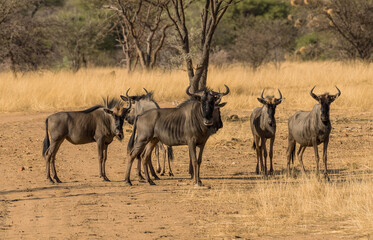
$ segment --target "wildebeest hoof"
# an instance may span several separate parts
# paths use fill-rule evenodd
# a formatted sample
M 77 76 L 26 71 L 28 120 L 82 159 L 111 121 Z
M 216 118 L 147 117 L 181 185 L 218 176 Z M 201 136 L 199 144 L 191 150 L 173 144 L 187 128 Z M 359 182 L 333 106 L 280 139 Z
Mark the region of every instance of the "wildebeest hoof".
M 166 174 L 164 173 L 159 174 L 162 176 L 163 176 Z
M 49 183 L 55 184 L 53 183 L 55 183 L 51 178 L 47 178 L 48 181 L 49 179 Z
M 197 187 L 202 187 L 203 185 L 201 181 L 198 181 L 198 183 L 195 183 L 194 186 Z
M 169 176 L 173 176 L 175 175 L 171 172 L 169 172 Z
M 127 180 L 124 180 L 127 186 L 132 186 L 132 185 L 131 181 Z
M 157 176 L 154 176 L 154 180 L 159 180 L 161 179 Z
M 103 181 L 110 182 L 110 181 L 106 176 L 105 178 L 104 176 Z
M 148 183 L 151 185 L 156 185 L 153 181 L 149 180 Z
M 55 177 L 55 181 L 58 183 L 62 183 L 62 181 L 60 179 L 56 178 Z
M 330 179 L 329 176 L 326 174 L 324 175 L 325 181 L 326 179 L 329 183 Z

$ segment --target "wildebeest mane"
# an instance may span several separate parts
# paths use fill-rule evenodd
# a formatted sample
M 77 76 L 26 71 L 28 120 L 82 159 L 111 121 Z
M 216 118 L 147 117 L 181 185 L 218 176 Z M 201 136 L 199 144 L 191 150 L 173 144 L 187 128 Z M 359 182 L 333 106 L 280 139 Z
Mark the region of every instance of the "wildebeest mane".
M 130 98 L 133 98 L 133 100 L 137 101 L 145 99 L 150 101 L 154 101 L 153 96 L 153 91 L 151 91 L 147 93 L 142 95 L 133 96 Z
M 199 101 L 192 97 L 188 99 L 178 105 L 177 108 L 180 108 L 185 106 L 192 102 L 197 102 Z
M 146 100 L 147 101 L 153 102 L 157 108 L 160 108 L 158 104 L 153 98 L 153 91 L 149 91 L 151 92 L 147 92 L 146 94 L 134 96 L 131 96 L 131 99 L 134 101 Z
M 81 111 L 77 111 L 79 112 L 84 113 L 89 113 L 94 111 L 98 109 L 104 107 L 101 105 L 96 105 L 94 106 L 89 108 Z

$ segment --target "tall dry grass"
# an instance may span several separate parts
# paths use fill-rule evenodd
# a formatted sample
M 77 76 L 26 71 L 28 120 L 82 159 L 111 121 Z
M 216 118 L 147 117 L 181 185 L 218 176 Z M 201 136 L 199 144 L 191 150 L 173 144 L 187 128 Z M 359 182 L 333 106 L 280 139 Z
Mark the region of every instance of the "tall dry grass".
M 29 73 L 15 79 L 12 73 L 0 73 L 0 112 L 29 111 L 54 111 L 64 109 L 73 109 L 85 107 L 99 103 L 104 96 L 118 96 L 125 93 L 126 89 L 131 88 L 131 94 L 142 93 L 144 87 L 155 92 L 155 98 L 160 102 L 182 101 L 186 97 L 185 90 L 188 83 L 186 71 L 176 70 L 168 72 L 157 70 L 149 72 L 136 72 L 129 75 L 124 69 L 114 68 L 96 68 L 79 71 L 75 74 L 69 71 Z M 257 98 L 263 88 L 267 88 L 266 94 L 277 94 L 277 87 L 281 90 L 286 100 L 282 105 L 285 109 L 311 108 L 315 102 L 307 93 L 316 84 L 315 93 L 321 93 L 328 91 L 332 93 L 336 92 L 334 85 L 338 86 L 342 92 L 342 97 L 334 104 L 332 108 L 348 108 L 363 111 L 372 111 L 373 99 L 371 92 L 373 83 L 373 64 L 329 62 L 307 62 L 301 63 L 289 62 L 284 64 L 279 71 L 269 65 L 255 72 L 250 69 L 238 65 L 224 68 L 210 67 L 207 84 L 214 89 L 224 89 L 223 84 L 227 84 L 231 90 L 231 94 L 224 99 L 229 103 L 225 109 L 251 109 L 258 105 Z
M 209 197 L 212 206 L 216 209 L 224 206 L 231 205 L 242 210 L 232 213 L 210 226 L 213 233 L 218 236 L 237 235 L 241 234 L 254 237 L 267 236 L 294 236 L 315 235 L 341 237 L 364 237 L 368 240 L 373 234 L 373 208 L 372 179 L 368 177 L 358 180 L 352 178 L 342 182 L 326 182 L 317 180 L 314 176 L 297 181 L 285 179 L 255 184 L 252 189 L 234 189 L 223 185 L 221 189 L 214 190 Z M 189 193 L 190 199 L 196 199 L 196 195 Z
M 330 183 L 317 180 L 315 177 L 296 179 L 277 178 L 266 181 L 252 181 L 252 185 L 241 186 L 223 185 L 209 191 L 193 191 L 180 193 L 182 198 L 192 203 L 207 204 L 206 209 L 224 209 L 230 205 L 242 210 L 236 212 L 221 214 L 220 219 L 207 217 L 198 221 L 205 221 L 201 226 L 215 238 L 242 234 L 254 237 L 269 236 L 282 237 L 306 234 L 337 236 L 371 237 L 373 232 L 373 205 L 372 178 L 371 174 L 358 178 L 353 178 L 349 175 L 341 177 L 336 181 Z M 231 93 L 223 99 L 229 103 L 224 109 L 231 111 L 249 111 L 260 104 L 256 100 L 263 88 L 267 88 L 267 94 L 277 94 L 277 88 L 281 89 L 285 101 L 280 107 L 284 109 L 309 109 L 316 103 L 309 95 L 309 90 L 317 84 L 316 93 L 330 92 L 335 93 L 335 84 L 343 91 L 341 97 L 332 105 L 332 109 L 349 109 L 348 114 L 372 111 L 373 101 L 372 91 L 373 81 L 373 64 L 328 62 L 315 62 L 297 63 L 287 62 L 278 71 L 269 65 L 255 72 L 242 66 L 233 66 L 225 68 L 210 68 L 209 72 L 208 85 L 214 89 L 223 88 L 224 83 L 230 87 Z M 169 72 L 158 71 L 128 73 L 122 69 L 95 68 L 81 71 L 75 74 L 68 71 L 33 73 L 16 78 L 10 73 L 0 73 L 0 112 L 11 112 L 52 111 L 83 108 L 99 103 L 104 96 L 118 96 L 131 87 L 131 94 L 143 93 L 142 87 L 155 91 L 155 98 L 162 104 L 176 100 L 180 102 L 186 98 L 185 90 L 188 83 L 186 72 L 177 70 Z M 231 140 L 233 135 L 236 139 L 247 139 L 250 134 L 248 121 L 241 124 L 227 124 L 209 142 L 215 143 L 224 140 Z M 371 147 L 367 144 L 356 151 L 360 153 L 366 149 L 366 153 L 358 155 L 361 170 L 372 172 L 372 162 Z M 337 164 L 341 165 L 350 160 L 349 156 L 338 160 Z M 275 147 L 282 141 L 279 137 Z M 276 156 L 276 161 L 281 157 Z

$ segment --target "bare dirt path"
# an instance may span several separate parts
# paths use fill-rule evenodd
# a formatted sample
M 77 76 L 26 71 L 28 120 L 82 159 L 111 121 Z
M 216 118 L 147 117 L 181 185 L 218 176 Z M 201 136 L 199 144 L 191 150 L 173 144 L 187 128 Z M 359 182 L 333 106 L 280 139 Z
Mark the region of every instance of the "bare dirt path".
M 257 206 L 241 204 L 217 204 L 224 193 L 231 192 L 233 197 L 243 192 L 251 192 L 256 185 L 265 185 L 266 181 L 254 174 L 256 161 L 254 153 L 251 149 L 251 135 L 248 121 L 226 122 L 222 131 L 208 141 L 201 170 L 202 181 L 207 187 L 194 189 L 187 173 L 188 165 L 187 147 L 175 147 L 175 160 L 173 164 L 174 177 L 163 176 L 153 187 L 137 180 L 133 170 L 132 176 L 134 187 L 127 187 L 122 181 L 124 177 L 126 144 L 130 134 L 128 125 L 126 136 L 123 142 L 115 141 L 110 145 L 107 164 L 107 175 L 113 182 L 103 182 L 98 176 L 97 148 L 95 144 L 74 146 L 67 142 L 63 143 L 57 156 L 56 165 L 62 184 L 49 184 L 45 178 L 45 164 L 41 154 L 42 143 L 45 133 L 44 120 L 48 113 L 16 114 L 1 113 L 0 121 L 0 239 L 199 239 L 232 239 L 236 238 L 253 239 L 301 238 L 306 239 L 321 239 L 359 237 L 359 235 L 337 234 L 327 226 L 310 226 L 309 231 L 290 232 L 276 232 L 270 234 L 251 227 L 249 223 L 241 220 Z M 344 117 L 341 112 L 334 111 L 332 136 L 329 154 L 329 165 L 332 181 L 342 179 L 356 167 L 355 175 L 362 169 L 368 155 L 372 153 L 372 136 L 373 129 L 372 114 L 366 113 Z M 287 133 L 286 120 L 290 113 L 278 113 L 278 135 L 275 145 L 275 167 L 277 175 L 271 180 L 281 180 L 286 161 Z M 305 157 L 305 166 L 311 170 L 314 166 L 313 154 L 308 150 Z M 237 113 L 242 118 L 247 120 L 249 113 Z M 367 143 L 363 146 L 359 145 L 360 140 Z M 366 170 L 364 174 L 373 174 Z M 355 151 L 357 146 L 362 151 Z

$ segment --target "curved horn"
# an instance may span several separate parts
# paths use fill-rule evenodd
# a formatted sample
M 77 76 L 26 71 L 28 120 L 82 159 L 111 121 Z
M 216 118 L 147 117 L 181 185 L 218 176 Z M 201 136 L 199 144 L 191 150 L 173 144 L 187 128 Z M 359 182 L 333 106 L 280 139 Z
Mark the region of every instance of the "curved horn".
M 126 92 L 126 96 L 129 100 L 130 99 L 130 95 L 129 97 L 128 93 L 130 89 L 129 87 L 128 90 Z
M 147 90 L 144 88 L 143 88 L 147 95 L 148 94 L 149 94 Z
M 280 97 L 278 100 L 281 100 L 282 98 L 282 94 L 280 90 L 278 88 L 278 90 Z
M 337 86 L 335 86 L 338 91 L 338 92 L 335 96 L 335 98 L 339 97 L 341 95 L 341 91 L 339 90 Z
M 275 98 L 275 103 L 276 105 L 280 104 L 283 100 L 282 94 L 280 90 L 278 88 L 278 90 L 280 97 L 281 98 Z
M 264 93 L 265 87 L 262 91 L 261 95 L 261 99 L 264 99 L 263 95 Z
M 313 93 L 313 91 L 316 86 L 316 85 L 311 89 L 310 94 L 315 100 L 319 101 L 319 100 L 318 96 Z
M 186 90 L 186 94 L 189 96 L 193 96 L 194 95 L 189 92 L 190 88 L 190 86 L 188 86 Z
M 230 90 L 227 85 L 224 84 L 224 85 L 226 88 L 226 92 L 225 93 L 221 93 L 223 97 L 224 96 L 227 95 L 230 91 Z

